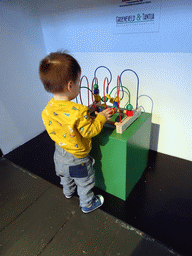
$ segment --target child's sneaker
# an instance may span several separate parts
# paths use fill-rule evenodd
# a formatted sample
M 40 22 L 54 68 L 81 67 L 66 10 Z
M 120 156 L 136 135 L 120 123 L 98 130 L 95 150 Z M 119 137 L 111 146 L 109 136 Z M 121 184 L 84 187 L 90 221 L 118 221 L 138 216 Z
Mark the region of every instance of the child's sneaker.
M 90 207 L 83 207 L 81 208 L 84 213 L 88 213 L 93 211 L 100 207 L 102 204 L 103 206 L 104 201 L 104 197 L 100 195 L 97 195 L 93 200 L 93 201 Z
M 69 195 L 71 196 L 64 196 L 68 199 L 69 199 L 73 197 L 73 195 Z
M 74 193 L 70 195 L 65 195 L 66 198 L 69 199 L 73 197 L 74 195 Z

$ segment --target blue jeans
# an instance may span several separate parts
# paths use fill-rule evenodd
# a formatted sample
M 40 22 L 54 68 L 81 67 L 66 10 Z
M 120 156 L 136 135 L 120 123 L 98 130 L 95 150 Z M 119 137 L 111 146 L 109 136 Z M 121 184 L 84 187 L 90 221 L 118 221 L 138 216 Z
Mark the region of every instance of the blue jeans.
M 63 186 L 63 192 L 65 196 L 71 196 L 75 191 L 77 186 L 77 192 L 79 196 L 80 202 L 80 207 L 88 207 L 92 202 L 94 195 L 92 190 L 95 184 L 95 171 L 93 167 L 95 160 L 88 155 L 87 157 L 83 158 L 77 158 L 56 144 L 55 143 L 55 148 L 54 159 L 56 175 L 60 177 L 60 182 Z

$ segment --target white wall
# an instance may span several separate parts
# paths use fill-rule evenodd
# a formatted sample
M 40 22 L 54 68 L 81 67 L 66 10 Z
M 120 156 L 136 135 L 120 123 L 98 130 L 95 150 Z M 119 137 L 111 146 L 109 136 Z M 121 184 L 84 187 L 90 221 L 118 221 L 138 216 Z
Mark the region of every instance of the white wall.
M 46 100 L 47 96 L 43 89 L 38 77 L 38 67 L 40 59 L 45 56 L 46 52 L 44 42 L 43 35 L 39 18 L 33 16 L 35 9 L 31 4 L 24 1 L 0 1 L 0 18 L 1 28 L 0 39 L 1 43 L 0 52 L 0 75 L 1 79 L 0 90 L 0 147 L 5 155 L 13 149 L 23 144 L 37 135 L 44 130 L 44 127 L 41 120 L 41 112 L 45 104 L 42 99 Z
M 132 69 L 138 74 L 140 81 L 140 94 L 147 94 L 154 100 L 153 119 L 153 123 L 160 126 L 158 148 L 159 152 L 185 159 L 192 160 L 192 133 L 190 121 L 190 110 L 192 107 L 191 98 L 192 78 L 191 80 L 192 58 L 191 53 L 192 47 L 190 35 L 192 34 L 191 17 L 192 5 L 192 1 L 166 0 L 161 0 L 160 19 L 159 32 L 150 33 L 113 34 L 114 26 L 113 20 L 115 16 L 113 12 L 114 6 L 110 0 L 100 1 L 87 0 L 77 1 L 57 1 L 57 5 L 53 4 L 49 0 L 45 6 L 38 5 L 41 13 L 41 20 L 47 53 L 61 49 L 67 49 L 77 58 L 82 67 L 82 75 L 86 75 L 91 83 L 96 68 L 101 65 L 106 65 L 111 71 L 113 75 L 113 80 L 112 87 L 116 85 L 116 77 L 125 69 Z M 134 103 L 134 96 L 136 89 L 136 79 L 130 74 L 124 73 L 124 83 L 130 89 Z M 150 112 L 150 100 L 142 98 L 139 103 L 144 106 L 146 111 Z M 98 72 L 102 83 L 106 75 L 108 75 L 107 71 L 103 70 Z M 151 147 L 155 150 L 155 146 L 152 142 Z

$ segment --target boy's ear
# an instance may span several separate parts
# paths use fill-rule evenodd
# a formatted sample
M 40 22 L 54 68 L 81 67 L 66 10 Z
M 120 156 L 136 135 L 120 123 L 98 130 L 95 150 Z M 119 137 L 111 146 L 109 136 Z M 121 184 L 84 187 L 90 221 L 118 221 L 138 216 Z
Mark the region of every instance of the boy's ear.
M 72 85 L 73 85 L 72 81 L 69 81 L 68 84 L 67 88 L 69 92 L 70 91 L 71 92 Z

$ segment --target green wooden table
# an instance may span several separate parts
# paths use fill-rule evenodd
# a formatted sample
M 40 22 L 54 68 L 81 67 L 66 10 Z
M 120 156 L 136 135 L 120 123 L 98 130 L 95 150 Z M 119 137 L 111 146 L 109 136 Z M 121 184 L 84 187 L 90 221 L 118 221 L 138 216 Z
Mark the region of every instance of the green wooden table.
M 147 166 L 148 162 L 148 155 L 150 143 L 151 125 L 152 114 L 146 113 L 142 113 L 140 117 L 129 127 L 127 129 L 123 134 L 118 134 L 114 128 L 104 127 L 101 133 L 92 139 L 92 149 L 90 154 L 96 161 L 94 166 L 96 174 L 96 182 L 95 186 L 123 200 L 126 200 L 131 191 L 140 178 L 142 174 Z

